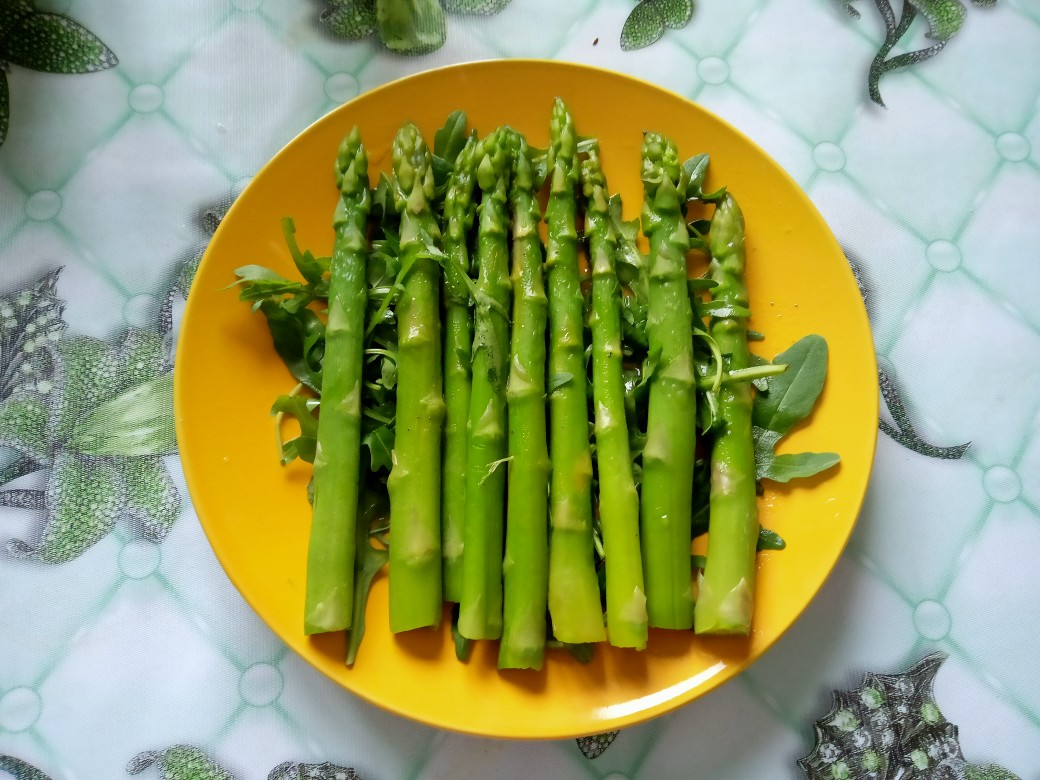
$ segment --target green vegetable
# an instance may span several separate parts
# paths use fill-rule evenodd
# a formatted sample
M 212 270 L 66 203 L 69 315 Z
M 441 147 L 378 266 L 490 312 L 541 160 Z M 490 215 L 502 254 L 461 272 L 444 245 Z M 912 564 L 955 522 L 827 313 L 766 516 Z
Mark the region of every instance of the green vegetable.
M 549 609 L 556 638 L 570 644 L 603 641 L 605 632 L 593 555 L 592 506 L 592 467 L 587 422 L 583 333 L 583 304 L 578 263 L 576 217 L 578 169 L 574 121 L 562 100 L 556 99 L 552 110 L 548 167 L 551 184 L 546 216 L 548 227 L 547 253 L 549 320 L 549 376 L 582 377 L 583 381 L 566 381 L 550 394 L 550 452 L 551 456 L 550 509 L 551 525 L 549 575 Z
M 389 555 L 385 542 L 378 530 L 372 528 L 386 517 L 385 493 L 369 489 L 364 490 L 359 500 L 356 528 L 355 544 L 357 552 L 354 571 L 355 580 L 352 625 L 348 633 L 348 641 L 345 662 L 347 666 L 352 666 L 356 660 L 366 627 L 366 604 L 373 580 L 378 573 L 388 561 Z M 371 539 L 374 534 L 381 543 L 380 546 L 373 545 Z
M 768 379 L 767 392 L 757 394 L 754 402 L 752 418 L 757 478 L 781 482 L 812 476 L 836 465 L 841 458 L 835 453 L 801 453 L 777 455 L 774 451 L 780 440 L 793 429 L 795 425 L 809 416 L 823 388 L 827 367 L 827 343 L 819 335 L 809 335 L 801 339 L 784 352 L 774 357 L 773 364 L 787 366 L 786 372 Z
M 513 325 L 508 386 L 509 458 L 505 554 L 503 563 L 504 589 L 504 619 L 498 662 L 500 668 L 541 668 L 544 656 L 548 579 L 548 489 L 550 466 L 547 444 L 546 395 L 546 346 L 547 302 L 543 278 L 542 246 L 538 231 L 541 215 L 535 191 L 541 183 L 536 178 L 526 140 L 520 139 L 514 162 L 510 194 L 513 218 L 512 243 Z
M 615 270 L 616 240 L 608 212 L 608 194 L 599 156 L 599 147 L 594 145 L 580 167 L 586 206 L 585 227 L 592 270 L 592 304 L 591 317 L 596 454 L 599 476 L 599 511 L 605 559 L 607 635 L 611 644 L 620 647 L 646 648 L 648 627 L 639 534 L 639 499 L 632 471 L 624 397 L 621 332 L 620 287 Z
M 330 271 L 327 323 L 325 327 L 325 352 L 322 368 L 322 410 L 318 420 L 316 446 L 313 462 L 313 509 L 308 554 L 304 623 L 305 633 L 312 634 L 350 628 L 354 595 L 355 539 L 360 471 L 361 439 L 361 377 L 367 295 L 366 288 L 367 222 L 371 203 L 366 155 L 357 126 L 342 141 L 336 163 L 336 180 L 341 193 L 333 221 L 335 239 Z
M 279 396 L 271 407 L 271 414 L 276 417 L 276 428 L 282 465 L 286 465 L 297 458 L 313 465 L 317 444 L 318 421 L 315 413 L 320 404 L 319 400 L 296 394 L 292 394 Z M 297 420 L 300 428 L 300 435 L 285 442 L 282 437 L 282 417 L 287 414 Z M 297 389 L 303 387 L 297 384 Z
M 759 538 L 755 473 L 754 447 L 751 430 L 752 388 L 746 381 L 722 385 L 718 391 L 718 414 L 722 424 L 712 443 L 711 466 L 710 520 L 706 566 L 698 584 L 698 595 L 695 613 L 695 631 L 707 634 L 747 634 L 750 630 L 754 599 L 756 548 Z M 746 337 L 748 297 L 744 276 L 746 261 L 743 215 L 734 198 L 727 193 L 716 207 L 710 229 L 711 277 L 718 284 L 712 291 L 715 306 L 711 322 L 711 335 L 724 356 L 726 369 L 739 372 L 749 367 L 751 361 Z
M 478 270 L 472 356 L 472 386 L 470 400 L 465 522 L 463 530 L 463 581 L 458 625 L 461 635 L 471 639 L 496 639 L 501 636 L 503 599 L 502 568 L 506 473 L 503 463 L 507 455 L 507 430 L 506 393 L 509 363 L 509 307 L 510 301 L 508 219 L 507 210 L 512 152 L 515 139 L 513 132 L 499 129 L 482 142 L 476 176 L 482 192 L 478 230 L 477 259 Z
M 397 397 L 394 462 L 387 484 L 390 497 L 390 626 L 393 633 L 439 624 L 442 611 L 440 499 L 442 421 L 444 416 L 439 299 L 440 230 L 430 204 L 435 194 L 430 152 L 417 126 L 408 123 L 397 132 L 392 147 L 392 194 L 401 221 L 400 240 L 402 288 L 395 310 L 398 327 Z
M 444 204 L 443 222 L 445 331 L 444 336 L 444 391 L 446 402 L 444 438 L 442 500 L 442 542 L 444 599 L 455 603 L 461 599 L 462 583 L 463 529 L 465 520 L 467 463 L 469 441 L 467 432 L 471 383 L 472 322 L 470 309 L 472 298 L 470 290 L 468 237 L 475 218 L 476 207 L 473 199 L 478 159 L 478 145 L 474 136 L 470 136 L 456 157 L 454 169 L 448 181 Z
M 687 287 L 686 255 L 689 243 L 682 207 L 686 192 L 675 143 L 655 133 L 646 133 L 642 146 L 644 195 L 642 225 L 650 245 L 647 335 L 650 361 L 649 392 L 646 442 L 642 455 L 643 560 L 649 622 L 652 627 L 683 629 L 693 626 L 692 570 L 690 565 L 692 494 L 697 418 L 696 387 L 692 338 L 693 314 Z
M 313 301 L 326 299 L 328 295 L 328 284 L 325 278 L 331 259 L 326 257 L 316 258 L 310 251 L 302 252 L 295 242 L 295 228 L 292 219 L 286 217 L 282 222 L 283 232 L 293 260 L 307 283 L 293 282 L 264 267 L 251 264 L 235 269 L 236 280 L 232 285 L 240 285 L 239 299 L 251 302 L 265 317 L 276 352 L 299 382 L 316 392 L 321 392 L 321 363 L 324 353 L 324 322 L 307 306 Z

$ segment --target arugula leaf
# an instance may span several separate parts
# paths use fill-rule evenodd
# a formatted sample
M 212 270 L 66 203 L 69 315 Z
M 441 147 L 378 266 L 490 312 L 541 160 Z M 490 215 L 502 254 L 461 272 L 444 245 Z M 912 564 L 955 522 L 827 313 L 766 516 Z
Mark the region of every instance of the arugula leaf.
M 376 575 L 388 561 L 388 549 L 384 546 L 372 545 L 373 525 L 387 516 L 388 510 L 384 495 L 371 490 L 366 490 L 361 497 L 356 528 L 356 547 L 357 553 L 354 572 L 355 581 L 351 628 L 348 632 L 348 644 L 345 662 L 348 667 L 354 664 L 366 627 L 366 606 L 372 583 Z
M 577 644 L 567 643 L 554 639 L 549 639 L 546 643 L 546 649 L 566 649 L 573 658 L 583 665 L 588 664 L 594 658 L 596 646 L 592 643 L 579 643 Z
M 433 154 L 442 158 L 453 165 L 458 155 L 465 145 L 469 134 L 467 130 L 467 114 L 461 110 L 456 110 L 449 115 L 444 126 L 435 132 L 434 139 Z
M 248 265 L 235 269 L 235 273 L 239 278 L 227 287 L 242 286 L 239 292 L 239 300 L 257 302 L 267 299 L 281 299 L 280 304 L 294 311 L 313 300 L 313 293 L 307 285 L 289 280 L 266 268 L 255 265 Z
M 757 551 L 768 550 L 782 550 L 786 548 L 786 542 L 777 532 L 764 528 L 760 527 L 757 545 Z
M 274 300 L 266 299 L 259 302 L 259 311 L 265 315 L 275 350 L 297 380 L 316 392 L 320 392 L 325 326 L 319 317 L 310 308 L 302 308 L 294 312 Z
M 821 336 L 813 334 L 804 337 L 784 352 L 776 356 L 772 363 L 789 365 L 788 371 L 769 379 L 767 392 L 757 396 L 753 409 L 752 421 L 755 426 L 785 435 L 799 422 L 809 416 L 824 385 L 826 375 L 828 350 L 826 342 Z
M 703 188 L 710 160 L 709 155 L 705 154 L 698 154 L 683 162 L 683 176 L 686 180 L 685 185 L 685 191 L 686 199 L 712 203 L 719 201 L 726 191 L 725 187 L 710 193 L 704 193 Z
M 547 382 L 547 394 L 551 395 L 558 390 L 571 382 L 574 378 L 571 373 L 563 372 L 552 375 Z
M 803 453 L 776 455 L 773 450 L 777 433 L 762 429 L 752 428 L 756 435 L 755 445 L 756 453 L 756 478 L 761 479 L 769 479 L 776 482 L 786 483 L 793 479 L 813 476 L 834 466 L 841 460 L 837 453 Z
M 622 202 L 619 195 L 615 194 L 608 199 L 608 212 L 611 228 L 617 240 L 618 251 L 616 263 L 618 276 L 621 283 L 630 289 L 634 297 L 645 304 L 648 299 L 649 280 L 646 259 L 639 249 L 637 242 L 640 228 L 638 219 L 625 221 L 622 217 Z
M 773 364 L 789 366 L 786 372 L 768 378 L 765 392 L 759 392 L 755 398 L 752 413 L 752 428 L 755 446 L 756 477 L 785 483 L 792 479 L 812 476 L 836 465 L 841 460 L 836 453 L 805 453 L 776 455 L 775 449 L 780 440 L 799 422 L 809 416 L 822 390 L 826 375 L 827 363 L 827 344 L 819 335 L 810 335 L 801 339 L 774 359 Z
M 327 285 L 326 276 L 330 268 L 331 259 L 327 257 L 316 258 L 309 250 L 301 251 L 295 239 L 295 227 L 293 219 L 285 216 L 282 221 L 283 234 L 296 267 L 310 286 L 315 287 L 322 285 Z
M 384 469 L 388 472 L 392 466 L 392 454 L 395 438 L 394 430 L 388 424 L 383 424 L 370 431 L 362 437 L 362 445 L 368 447 L 370 455 L 370 469 L 374 472 Z
M 271 415 L 288 415 L 296 419 L 300 427 L 300 436 L 283 442 L 279 434 L 281 464 L 285 465 L 298 458 L 309 463 L 313 463 L 316 450 L 318 423 L 314 413 L 317 407 L 315 400 L 301 395 L 280 395 L 271 407 Z

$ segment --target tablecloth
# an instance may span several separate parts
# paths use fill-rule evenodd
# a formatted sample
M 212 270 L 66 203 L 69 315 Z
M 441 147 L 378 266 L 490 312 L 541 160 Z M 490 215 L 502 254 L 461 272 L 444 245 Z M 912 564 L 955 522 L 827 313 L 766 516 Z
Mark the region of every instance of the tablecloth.
M 377 33 L 348 41 L 330 20 L 354 7 L 304 0 L 2 0 L 0 12 L 0 242 L 0 769 L 17 778 L 366 778 L 802 778 L 1040 778 L 1040 573 L 1040 305 L 1040 5 L 1030 0 L 979 3 L 812 0 L 700 0 L 687 22 L 686 3 L 669 0 L 511 0 L 491 15 L 447 14 L 445 44 L 418 57 L 391 53 Z M 611 68 L 671 89 L 728 120 L 769 152 L 808 193 L 839 240 L 860 282 L 875 336 L 883 404 L 876 458 L 866 502 L 847 550 L 816 600 L 773 648 L 735 680 L 661 718 L 614 733 L 560 741 L 494 740 L 438 731 L 377 709 L 329 682 L 293 654 L 263 625 L 223 574 L 194 513 L 176 452 L 93 455 L 79 420 L 136 387 L 161 387 L 193 270 L 225 208 L 273 154 L 311 123 L 350 98 L 402 76 L 454 62 L 514 57 L 559 59 Z M 888 763 L 872 774 L 866 742 Z

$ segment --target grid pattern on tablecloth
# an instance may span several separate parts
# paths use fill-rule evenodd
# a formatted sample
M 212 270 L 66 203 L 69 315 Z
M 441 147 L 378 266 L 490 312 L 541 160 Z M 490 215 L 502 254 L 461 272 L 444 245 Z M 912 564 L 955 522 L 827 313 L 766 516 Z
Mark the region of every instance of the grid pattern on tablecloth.
M 771 652 L 735 682 L 672 715 L 626 730 L 593 762 L 571 742 L 509 743 L 441 733 L 380 712 L 327 683 L 269 633 L 227 581 L 188 506 L 160 546 L 118 529 L 79 558 L 55 568 L 0 558 L 0 752 L 29 759 L 53 778 L 121 777 L 136 753 L 194 744 L 241 780 L 261 777 L 286 759 L 354 765 L 364 778 L 517 777 L 797 777 L 795 761 L 812 747 L 812 720 L 825 712 L 830 688 L 851 687 L 864 670 L 898 671 L 934 648 L 951 654 L 936 682 L 937 698 L 971 762 L 998 762 L 1027 779 L 1040 774 L 1040 686 L 1036 681 L 1039 576 L 1031 558 L 1040 541 L 1040 308 L 1040 224 L 1035 217 L 1040 185 L 1040 12 L 1024 0 L 1002 0 L 996 9 L 970 9 L 964 29 L 937 59 L 882 80 L 887 111 L 868 103 L 864 73 L 884 34 L 875 13 L 853 22 L 836 2 L 702 1 L 691 24 L 642 51 L 621 54 L 617 36 L 632 4 L 626 0 L 516 0 L 497 17 L 450 17 L 446 47 L 421 59 L 393 58 L 372 41 L 349 44 L 332 38 L 316 24 L 320 3 L 283 0 L 112 0 L 39 0 L 37 7 L 69 14 L 101 37 L 121 57 L 118 68 L 87 76 L 56 76 L 12 68 L 10 137 L 0 151 L 0 259 L 4 290 L 20 289 L 60 264 L 59 292 L 70 331 L 113 341 L 124 327 L 152 323 L 178 269 L 206 244 L 199 213 L 232 197 L 272 154 L 315 119 L 365 90 L 420 69 L 466 60 L 515 56 L 555 58 L 611 67 L 666 86 L 727 118 L 770 152 L 810 194 L 864 278 L 880 362 L 898 387 L 920 437 L 941 446 L 973 442 L 961 460 L 930 459 L 881 437 L 869 496 L 852 544 L 819 598 Z M 39 522 L 36 512 L 0 510 L 4 538 L 31 538 Z M 189 501 L 175 458 L 167 459 L 182 496 Z M 39 487 L 38 477 L 25 477 L 18 487 Z

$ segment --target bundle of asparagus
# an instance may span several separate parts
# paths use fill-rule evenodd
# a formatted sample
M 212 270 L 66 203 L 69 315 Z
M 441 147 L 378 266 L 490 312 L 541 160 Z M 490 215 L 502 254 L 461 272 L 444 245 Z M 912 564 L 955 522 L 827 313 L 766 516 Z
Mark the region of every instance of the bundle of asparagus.
M 771 449 L 796 420 L 809 414 L 822 385 L 827 353 L 817 336 L 769 362 L 751 355 L 742 213 L 731 192 L 703 192 L 706 156 L 682 163 L 672 140 L 647 132 L 642 145 L 643 198 L 640 222 L 622 221 L 620 198 L 608 190 L 597 140 L 580 140 L 566 105 L 558 99 L 551 109 L 549 148 L 540 152 L 508 126 L 480 138 L 456 111 L 429 148 L 417 126 L 404 124 L 392 142 L 392 171 L 372 187 L 358 128 L 345 137 L 335 164 L 340 197 L 333 220 L 333 256 L 320 259 L 289 244 L 305 283 L 292 282 L 254 265 L 239 270 L 242 296 L 266 315 L 277 351 L 302 384 L 274 408 L 298 417 L 302 435 L 283 445 L 283 461 L 296 457 L 313 461 L 313 504 L 304 624 L 306 633 L 349 630 L 351 664 L 364 630 L 364 600 L 374 575 L 389 558 L 390 631 L 437 628 L 448 603 L 460 658 L 473 640 L 499 640 L 499 667 L 541 669 L 547 647 L 563 645 L 582 658 L 594 642 L 643 650 L 652 628 L 745 634 L 751 630 L 756 557 L 763 535 L 757 516 L 756 482 L 814 474 L 838 461 L 831 455 L 774 456 Z M 710 261 L 705 279 L 688 280 L 689 253 L 705 253 Z M 692 555 L 693 538 L 708 530 L 707 559 Z M 696 201 L 714 208 L 710 221 L 691 218 Z M 780 381 L 785 370 L 812 381 Z M 640 227 L 650 252 L 641 253 Z

